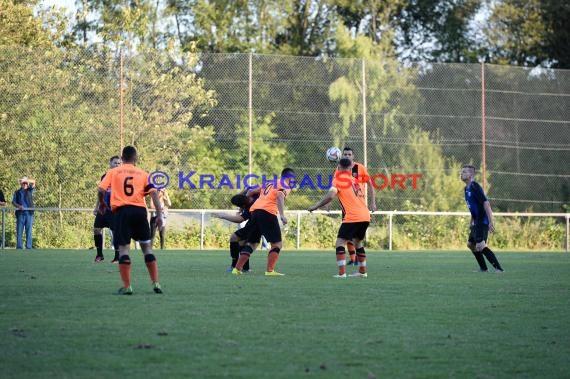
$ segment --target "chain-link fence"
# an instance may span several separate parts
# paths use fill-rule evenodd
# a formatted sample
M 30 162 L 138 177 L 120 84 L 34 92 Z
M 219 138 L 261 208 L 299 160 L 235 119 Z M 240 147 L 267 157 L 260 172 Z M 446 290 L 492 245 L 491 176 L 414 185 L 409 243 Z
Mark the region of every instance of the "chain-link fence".
M 4 168 L 0 179 L 5 190 L 12 190 L 19 175 L 35 176 L 38 181 L 38 202 L 44 206 L 89 206 L 93 201 L 93 186 L 106 167 L 107 158 L 119 152 L 121 144 L 134 144 L 141 150 L 143 167 L 150 171 L 162 169 L 172 177 L 171 190 L 179 191 L 179 175 L 194 171 L 198 189 L 174 197 L 185 207 L 224 206 L 220 203 L 232 186 L 222 185 L 222 191 L 199 190 L 201 174 L 215 175 L 214 187 L 218 187 L 221 175 L 227 174 L 235 188 L 248 173 L 271 175 L 290 165 L 303 175 L 310 174 L 315 186 L 318 174 L 328 175 L 333 169 L 323 156 L 328 146 L 353 147 L 357 160 L 366 163 L 371 174 L 383 174 L 376 179 L 378 188 L 379 209 L 405 209 L 421 207 L 431 210 L 463 210 L 458 173 L 459 164 L 471 163 L 487 172 L 483 181 L 495 206 L 502 210 L 560 211 L 569 200 L 570 167 L 570 73 L 563 70 L 531 69 L 514 67 L 444 64 L 408 69 L 379 62 L 356 60 L 238 54 L 211 54 L 176 56 L 155 52 L 123 57 L 103 51 L 48 52 L 26 49 L 3 49 L 0 60 L 0 120 L 4 137 L 0 144 Z M 322 194 L 307 185 L 298 192 L 301 196 L 295 203 L 302 207 Z M 392 174 L 422 174 L 416 189 L 408 179 L 402 184 L 390 182 Z
M 0 185 L 9 200 L 20 176 L 33 177 L 37 182 L 36 205 L 47 207 L 90 207 L 95 203 L 96 183 L 107 168 L 108 158 L 120 152 L 121 145 L 134 144 L 141 153 L 140 166 L 150 172 L 161 170 L 170 177 L 169 191 L 175 208 L 228 208 L 228 195 L 243 187 L 246 174 L 273 176 L 286 166 L 296 169 L 300 187 L 287 201 L 288 209 L 304 209 L 324 194 L 318 184 L 327 185 L 334 167 L 324 157 L 328 146 L 353 147 L 356 160 L 364 163 L 375 178 L 378 210 L 465 211 L 459 171 L 462 164 L 471 163 L 486 172 L 477 179 L 484 184 L 496 211 L 565 212 L 570 196 L 570 71 L 468 64 L 438 64 L 406 68 L 391 62 L 241 54 L 197 54 L 177 55 L 149 50 L 132 56 L 92 46 L 89 50 L 46 50 L 3 48 L 0 52 L 0 165 Z

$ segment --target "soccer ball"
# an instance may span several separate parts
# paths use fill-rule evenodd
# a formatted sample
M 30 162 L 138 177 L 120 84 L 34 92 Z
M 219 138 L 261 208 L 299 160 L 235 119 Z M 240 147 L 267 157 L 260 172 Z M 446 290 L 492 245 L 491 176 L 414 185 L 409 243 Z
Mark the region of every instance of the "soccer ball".
M 341 150 L 337 147 L 330 147 L 326 152 L 326 158 L 331 162 L 337 162 L 341 159 L 342 155 L 342 154 Z

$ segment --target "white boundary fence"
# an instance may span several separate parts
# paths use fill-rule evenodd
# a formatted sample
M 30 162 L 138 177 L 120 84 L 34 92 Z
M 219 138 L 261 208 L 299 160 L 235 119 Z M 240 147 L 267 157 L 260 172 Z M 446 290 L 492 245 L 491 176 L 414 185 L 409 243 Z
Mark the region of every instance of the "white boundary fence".
M 393 250 L 393 220 L 394 216 L 403 215 L 428 216 L 456 216 L 467 217 L 471 214 L 467 212 L 440 212 L 418 211 L 378 211 L 371 213 L 374 215 L 381 215 L 388 216 L 389 242 L 389 251 Z M 492 214 L 496 217 L 536 217 L 565 218 L 565 251 L 569 253 L 570 247 L 570 213 L 523 213 L 497 212 Z M 235 209 L 226 210 L 212 209 L 169 209 L 169 213 L 178 213 L 199 215 L 200 221 L 200 250 L 204 250 L 204 241 L 205 219 L 206 214 L 210 214 L 216 212 L 236 212 Z M 296 249 L 300 250 L 301 220 L 302 216 L 310 213 L 305 210 L 286 210 L 287 215 L 295 215 L 297 221 L 296 234 Z M 35 211 L 42 212 L 84 212 L 93 213 L 93 208 L 34 208 Z M 5 249 L 6 223 L 6 212 L 15 212 L 15 208 L 1 208 L 1 248 Z M 313 214 L 336 214 L 340 215 L 342 211 L 314 211 Z

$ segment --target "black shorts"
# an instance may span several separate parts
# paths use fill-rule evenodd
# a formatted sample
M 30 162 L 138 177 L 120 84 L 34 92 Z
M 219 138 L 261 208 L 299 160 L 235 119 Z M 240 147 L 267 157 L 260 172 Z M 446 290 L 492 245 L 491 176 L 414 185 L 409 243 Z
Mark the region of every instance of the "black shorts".
M 128 245 L 131 243 L 131 239 L 141 242 L 146 242 L 151 240 L 151 235 L 150 226 L 147 217 L 147 212 L 146 208 L 130 205 L 126 205 L 118 208 L 114 214 L 114 221 L 115 225 L 114 233 L 114 237 L 119 245 Z
M 337 236 L 337 238 L 348 240 L 358 239 L 359 240 L 364 240 L 368 226 L 369 226 L 369 222 L 355 222 L 347 223 L 343 222 L 340 227 Z
M 99 213 L 96 214 L 94 224 L 94 228 L 108 228 L 112 230 L 114 229 L 113 222 L 113 213 L 109 211 L 104 213 L 103 215 Z
M 240 240 L 247 240 L 248 237 L 251 231 L 251 222 L 248 220 L 243 228 L 241 228 L 235 231 L 234 233 L 238 238 Z
M 489 225 L 482 224 L 480 225 L 472 225 L 470 228 L 470 232 L 468 240 L 469 243 L 474 244 L 484 241 L 486 242 L 488 238 Z
M 252 212 L 251 219 L 247 222 L 250 226 L 250 230 L 248 235 L 247 242 L 252 243 L 258 243 L 263 235 L 267 241 L 271 243 L 280 242 L 282 241 L 281 231 L 277 216 L 266 211 L 262 210 L 256 210 Z

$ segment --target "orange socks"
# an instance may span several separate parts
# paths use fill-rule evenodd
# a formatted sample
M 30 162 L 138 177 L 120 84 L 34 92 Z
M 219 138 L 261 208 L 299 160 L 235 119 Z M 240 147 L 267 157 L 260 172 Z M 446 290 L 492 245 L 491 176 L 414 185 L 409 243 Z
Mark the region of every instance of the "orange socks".
M 265 271 L 269 272 L 274 271 L 274 269 L 278 260 L 279 256 L 280 248 L 275 247 L 270 250 L 268 254 L 267 265 L 267 270 Z
M 159 281 L 158 278 L 158 268 L 156 260 L 151 262 L 146 262 L 146 266 L 150 276 L 152 282 L 154 283 Z
M 123 287 L 126 288 L 130 287 L 130 282 L 131 264 L 130 257 L 127 255 L 121 257 L 119 263 L 119 270 L 121 279 L 123 283 Z
M 158 268 L 155 256 L 151 253 L 152 254 L 146 254 L 144 257 L 146 266 L 150 276 L 151 280 L 153 283 L 158 282 Z
M 243 268 L 246 262 L 249 260 L 250 256 L 251 255 L 247 254 L 240 253 L 239 257 L 236 264 L 235 268 L 241 271 Z

